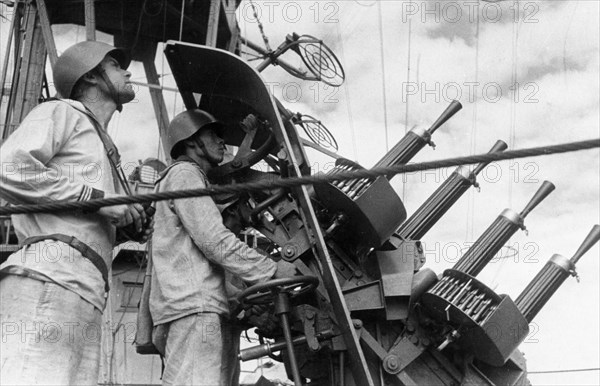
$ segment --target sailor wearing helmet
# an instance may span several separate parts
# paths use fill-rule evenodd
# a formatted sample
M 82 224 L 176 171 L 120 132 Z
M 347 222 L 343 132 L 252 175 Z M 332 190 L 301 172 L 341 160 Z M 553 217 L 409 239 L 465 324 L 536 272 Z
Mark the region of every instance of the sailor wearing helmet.
M 152 247 L 153 264 L 149 306 L 155 329 L 155 345 L 163 352 L 165 359 L 163 385 L 229 385 L 235 383 L 236 365 L 232 359 L 238 337 L 227 322 L 230 312 L 225 271 L 249 284 L 255 284 L 276 277 L 288 277 L 295 273 L 295 265 L 281 261 L 277 264 L 267 256 L 249 247 L 225 226 L 222 215 L 212 197 L 204 196 L 186 199 L 157 202 L 155 215 L 157 224 Z M 175 162 L 163 173 L 156 186 L 156 192 L 174 191 L 208 187 L 208 173 L 222 162 L 225 154 L 225 144 L 222 138 L 223 125 L 207 112 L 196 109 L 186 111 L 175 117 L 168 128 L 168 144 L 171 157 Z
M 78 211 L 13 215 L 13 224 L 22 248 L 10 256 L 0 267 L 0 312 L 2 327 L 2 343 L 0 347 L 1 379 L 3 384 L 45 384 L 96 385 L 98 380 L 102 317 L 108 290 L 108 274 L 118 230 L 131 224 L 136 229 L 129 233 L 136 241 L 145 242 L 152 232 L 152 223 L 140 204 L 104 207 L 94 212 Z M 122 177 L 118 151 L 105 130 L 114 113 L 136 96 L 130 84 L 129 60 L 124 51 L 100 42 L 86 41 L 70 47 L 59 57 L 53 68 L 54 83 L 60 98 L 43 103 L 32 110 L 2 146 L 0 153 L 2 187 L 0 197 L 12 204 L 30 204 L 63 201 L 83 201 L 123 194 L 127 187 Z

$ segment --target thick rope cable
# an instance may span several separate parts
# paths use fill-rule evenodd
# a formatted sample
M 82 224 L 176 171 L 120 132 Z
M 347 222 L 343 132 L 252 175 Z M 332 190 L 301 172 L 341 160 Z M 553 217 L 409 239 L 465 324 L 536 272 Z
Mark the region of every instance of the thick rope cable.
M 411 164 L 336 173 L 332 175 L 317 175 L 282 179 L 275 176 L 271 179 L 256 182 L 242 183 L 236 183 L 228 185 L 215 185 L 207 188 L 175 191 L 129 196 L 123 196 L 79 202 L 60 202 L 44 204 L 20 205 L 9 207 L 0 208 L 0 215 L 35 213 L 47 213 L 72 210 L 94 211 L 101 207 L 125 204 L 140 203 L 205 196 L 211 196 L 228 193 L 255 192 L 278 188 L 292 188 L 304 185 L 324 184 L 337 181 L 366 178 L 371 179 L 381 176 L 386 176 L 463 165 L 530 157 L 563 153 L 596 148 L 600 147 L 600 138 L 590 140 L 547 146 L 461 157 Z

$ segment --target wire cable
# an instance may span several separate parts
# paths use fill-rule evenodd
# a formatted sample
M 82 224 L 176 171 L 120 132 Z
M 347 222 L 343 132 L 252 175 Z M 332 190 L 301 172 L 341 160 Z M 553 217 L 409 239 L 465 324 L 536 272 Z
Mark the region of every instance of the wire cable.
M 344 89 L 345 95 L 348 120 L 350 128 L 351 137 L 353 153 L 354 160 L 358 161 L 358 154 L 356 141 L 356 137 L 351 104 L 349 85 L 349 83 L 347 80 L 344 85 Z M 341 33 L 341 28 L 339 23 L 336 23 L 337 37 L 340 47 L 340 55 L 343 63 L 347 62 L 345 60 L 343 41 Z
M 182 0 L 181 9 L 180 25 L 179 34 L 179 41 L 182 41 L 183 28 L 185 9 L 185 0 Z
M 475 202 L 475 193 L 472 189 L 469 193 L 469 198 L 466 219 L 466 240 L 472 240 L 474 236 L 474 224 Z M 480 36 L 480 20 L 479 13 L 477 13 L 475 37 L 475 70 L 474 79 L 477 85 L 479 81 L 479 72 Z M 478 105 L 478 101 L 476 98 L 472 106 L 473 110 L 472 112 L 471 143 L 471 154 L 476 153 L 477 135 Z
M 541 374 L 562 373 L 582 372 L 593 371 L 600 371 L 600 368 L 584 368 L 580 369 L 569 369 L 557 370 L 537 371 L 528 371 L 527 373 L 528 375 L 533 374 Z
M 380 58 L 381 62 L 382 82 L 383 113 L 384 117 L 385 139 L 385 144 L 386 152 L 390 151 L 389 150 L 389 144 L 388 121 L 387 104 L 386 85 L 385 62 L 384 48 L 383 37 L 383 22 L 381 6 L 381 2 L 377 2 L 378 7 L 378 22 L 380 41 Z
M 85 201 L 67 202 L 58 202 L 43 204 L 24 204 L 0 208 L 0 215 L 35 213 L 47 213 L 73 210 L 94 211 L 101 207 L 125 204 L 143 203 L 201 196 L 212 196 L 225 193 L 256 192 L 277 188 L 289 189 L 305 185 L 323 184 L 338 181 L 367 178 L 372 179 L 379 177 L 463 165 L 537 156 L 563 153 L 600 147 L 600 138 L 590 140 L 516 150 L 461 157 L 411 164 L 398 165 L 387 167 L 340 172 L 333 175 L 326 175 L 306 176 L 290 178 L 281 178 L 275 175 L 260 181 L 244 183 L 235 183 L 227 185 L 216 185 L 206 188 L 155 193 L 132 196 L 123 196 Z
M 411 51 L 412 29 L 412 14 L 408 21 L 408 36 L 407 59 L 407 65 L 406 84 L 410 84 L 411 67 Z M 409 131 L 408 127 L 409 115 L 409 102 L 408 87 L 405 96 L 403 96 L 405 100 L 405 115 L 404 124 L 405 128 L 404 131 L 405 135 Z M 402 185 L 402 200 L 406 202 L 406 191 L 407 181 L 403 178 Z M 418 84 L 418 78 L 417 81 Z

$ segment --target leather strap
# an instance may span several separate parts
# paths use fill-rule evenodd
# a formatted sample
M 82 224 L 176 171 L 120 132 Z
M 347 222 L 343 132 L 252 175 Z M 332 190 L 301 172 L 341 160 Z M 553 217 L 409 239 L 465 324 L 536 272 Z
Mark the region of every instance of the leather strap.
M 117 180 L 127 195 L 131 195 L 131 191 L 127 182 L 127 179 L 121 166 L 121 160 L 120 155 L 116 146 L 110 137 L 102 127 L 93 114 L 84 104 L 85 111 L 82 111 L 74 107 L 64 100 L 55 98 L 52 98 L 48 100 L 57 100 L 66 103 L 73 108 L 80 112 L 83 112 L 93 126 L 102 142 L 110 164 Z
M 30 245 L 45 240 L 53 240 L 62 242 L 70 246 L 80 252 L 82 256 L 88 259 L 98 270 L 101 274 L 105 284 L 105 291 L 109 293 L 108 268 L 103 258 L 91 248 L 73 236 L 69 236 L 62 234 L 50 234 L 52 235 L 35 236 L 27 238 L 23 241 L 22 246 Z
M 92 113 L 85 105 L 86 111 L 86 115 L 92 124 L 102 142 L 113 171 L 115 174 L 117 179 L 127 195 L 131 195 L 132 193 L 127 182 L 127 179 L 121 166 L 121 162 L 120 155 L 116 146 L 108 134 L 104 130 Z

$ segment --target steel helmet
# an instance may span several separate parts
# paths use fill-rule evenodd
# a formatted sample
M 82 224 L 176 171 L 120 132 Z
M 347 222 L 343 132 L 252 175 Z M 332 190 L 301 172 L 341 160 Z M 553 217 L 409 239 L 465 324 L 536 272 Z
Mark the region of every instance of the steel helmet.
M 54 85 L 61 97 L 70 98 L 75 84 L 82 76 L 93 69 L 100 64 L 107 54 L 115 58 L 123 69 L 127 69 L 131 61 L 128 54 L 124 50 L 105 43 L 94 41 L 83 41 L 68 48 L 57 60 L 53 68 L 53 73 Z
M 199 109 L 194 109 L 185 111 L 177 115 L 171 122 L 167 131 L 167 148 L 172 158 L 175 158 L 173 151 L 177 144 L 186 139 L 192 136 L 201 129 L 210 126 L 221 136 L 224 128 L 223 124 L 210 114 L 209 113 Z

